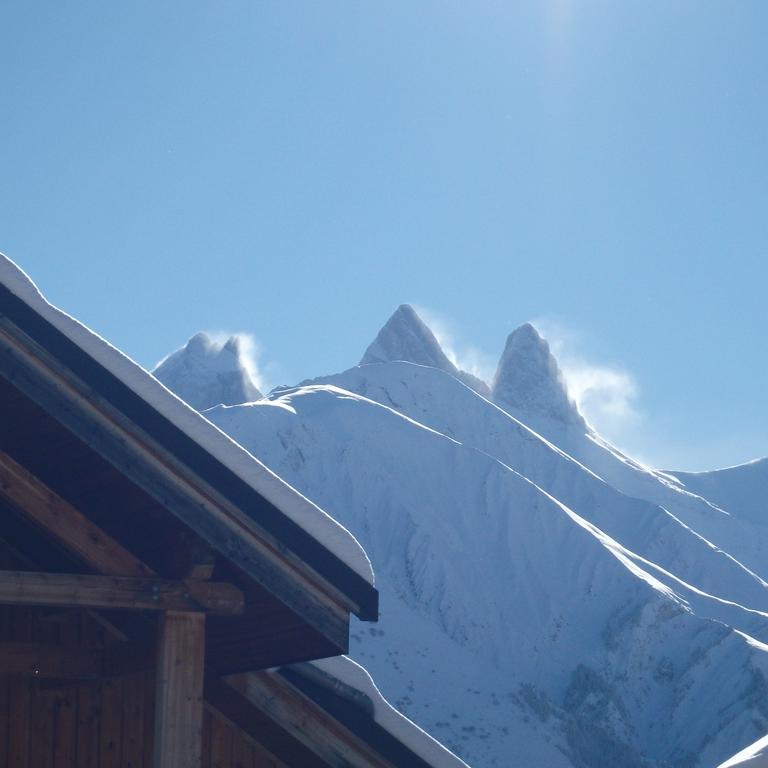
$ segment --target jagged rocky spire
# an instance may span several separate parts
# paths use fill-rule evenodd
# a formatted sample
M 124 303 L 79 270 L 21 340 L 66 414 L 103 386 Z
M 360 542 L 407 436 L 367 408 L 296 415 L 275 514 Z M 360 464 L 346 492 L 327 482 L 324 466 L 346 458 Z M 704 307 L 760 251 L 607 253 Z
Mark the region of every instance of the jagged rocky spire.
M 583 419 L 579 413 L 576 405 L 569 397 L 562 374 L 548 344 L 529 322 L 518 328 L 509 335 L 495 375 L 492 390 L 493 400 L 502 407 L 520 414 L 541 416 L 568 424 L 583 424 Z
M 259 400 L 262 396 L 248 371 L 244 339 L 238 335 L 232 336 L 223 344 L 215 342 L 210 336 L 201 332 L 190 338 L 186 345 L 163 360 L 152 373 L 167 387 L 193 407 L 201 411 L 219 404 L 232 405 Z
M 484 396 L 488 396 L 490 392 L 488 385 L 473 375 L 461 370 L 448 358 L 434 334 L 410 305 L 404 304 L 399 306 L 380 331 L 365 353 L 360 363 L 361 365 L 396 361 L 403 361 L 433 367 L 447 372 L 464 382 L 468 386 Z
M 457 371 L 456 367 L 445 354 L 434 334 L 410 305 L 402 304 L 394 312 L 365 352 L 360 364 L 387 362 L 400 360 L 433 367 L 452 372 Z

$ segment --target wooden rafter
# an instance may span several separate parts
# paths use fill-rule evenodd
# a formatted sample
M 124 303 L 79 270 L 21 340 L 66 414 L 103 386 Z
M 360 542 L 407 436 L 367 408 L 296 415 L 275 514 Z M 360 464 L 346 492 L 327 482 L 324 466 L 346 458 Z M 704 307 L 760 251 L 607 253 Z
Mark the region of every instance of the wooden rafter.
M 0 450 L 0 496 L 15 508 L 59 540 L 68 550 L 85 560 L 98 572 L 114 575 L 144 577 L 153 575 L 153 571 L 116 541 L 7 454 Z
M 230 683 L 239 689 L 248 701 L 259 709 L 269 713 L 269 717 L 303 744 L 314 744 L 327 765 L 337 765 L 352 768 L 393 768 L 392 763 L 383 758 L 353 732 L 343 726 L 324 710 L 279 676 L 269 672 L 237 674 L 229 679 Z
M 342 764 L 327 761 L 286 729 L 275 723 L 273 719 L 251 703 L 244 693 L 238 690 L 228 682 L 214 675 L 207 675 L 205 681 L 205 699 L 215 710 L 235 726 L 249 735 L 269 751 L 278 756 L 288 765 L 304 768 L 328 768 Z

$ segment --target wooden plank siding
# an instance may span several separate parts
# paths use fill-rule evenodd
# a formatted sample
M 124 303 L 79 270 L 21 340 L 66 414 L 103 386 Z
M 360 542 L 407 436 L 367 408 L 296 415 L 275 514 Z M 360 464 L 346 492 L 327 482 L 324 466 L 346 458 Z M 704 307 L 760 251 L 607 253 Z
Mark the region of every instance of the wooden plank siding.
M 210 708 L 209 723 L 202 736 L 206 759 L 201 765 L 227 765 L 233 762 L 245 764 L 250 760 L 263 768 L 329 768 L 327 764 L 263 714 L 254 709 L 222 680 L 214 675 L 217 683 L 206 706 Z M 25 641 L 34 648 L 43 638 L 47 644 L 74 643 L 72 650 L 90 649 L 94 655 L 108 659 L 112 654 L 138 656 L 131 648 L 141 648 L 141 642 L 131 641 L 121 628 L 112 623 L 118 616 L 105 617 L 88 609 L 45 609 L 14 605 L 0 606 L 0 642 Z M 124 696 L 119 741 L 113 736 L 120 714 L 112 704 L 115 686 L 108 679 L 95 685 L 78 681 L 76 723 L 77 765 L 101 767 L 105 765 L 125 764 L 125 744 L 122 735 L 126 728 Z M 140 765 L 153 766 L 154 716 L 155 700 L 154 683 L 145 688 L 142 728 L 143 745 Z M 213 741 L 211 734 L 222 722 L 230 725 L 233 741 L 219 739 L 219 748 L 209 746 Z M 4 551 L 10 555 L 10 565 L 18 561 L 17 553 L 7 546 Z M 124 675 L 131 670 L 122 669 L 114 672 L 104 671 L 104 675 Z M 36 569 L 40 566 L 28 558 L 22 557 L 26 566 Z M 70 544 L 63 536 L 60 542 L 69 548 Z M 279 750 L 280 760 L 274 754 L 275 747 Z M 29 745 L 28 737 L 22 740 L 23 745 Z M 240 739 L 248 745 L 236 745 Z M 26 767 L 26 759 L 18 765 Z
M 42 679 L 33 675 L 0 675 L 0 768 L 153 768 L 156 675 L 152 670 L 103 679 L 81 681 Z M 0 643 L 61 644 L 75 652 L 101 652 L 115 642 L 95 617 L 85 610 L 51 613 L 14 606 L 0 606 Z M 284 768 L 288 767 L 213 709 L 206 707 L 203 723 L 202 768 L 235 768 Z M 222 731 L 228 735 L 221 740 Z
M 54 686 L 33 679 L 0 677 L 0 766 L 11 768 L 153 768 L 152 698 L 155 686 L 154 675 L 143 674 L 101 682 Z M 203 724 L 202 768 L 288 768 L 285 764 L 219 715 L 206 708 Z

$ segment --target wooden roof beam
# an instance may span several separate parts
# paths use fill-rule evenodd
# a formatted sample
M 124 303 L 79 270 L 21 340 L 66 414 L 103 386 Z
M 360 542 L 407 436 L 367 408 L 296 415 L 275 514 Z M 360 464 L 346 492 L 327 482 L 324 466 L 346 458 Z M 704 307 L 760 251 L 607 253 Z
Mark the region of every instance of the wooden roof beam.
M 81 558 L 98 572 L 114 575 L 144 577 L 153 575 L 153 571 L 115 540 L 6 453 L 0 450 L 0 497 L 39 526 L 47 531 L 70 551 Z
M 256 709 L 301 743 L 312 746 L 328 765 L 349 768 L 395 768 L 395 764 L 385 758 L 356 734 L 279 675 L 269 672 L 233 675 L 228 680 Z
M 295 736 L 259 709 L 240 691 L 218 676 L 209 674 L 205 677 L 204 690 L 205 700 L 216 712 L 257 741 L 260 745 L 276 756 L 287 765 L 305 768 L 331 768 L 342 764 L 327 761 Z
M 64 607 L 73 608 L 180 611 L 231 615 L 242 614 L 244 607 L 243 593 L 231 584 L 196 580 L 172 581 L 155 578 L 45 573 L 21 571 L 0 571 L 0 604 Z

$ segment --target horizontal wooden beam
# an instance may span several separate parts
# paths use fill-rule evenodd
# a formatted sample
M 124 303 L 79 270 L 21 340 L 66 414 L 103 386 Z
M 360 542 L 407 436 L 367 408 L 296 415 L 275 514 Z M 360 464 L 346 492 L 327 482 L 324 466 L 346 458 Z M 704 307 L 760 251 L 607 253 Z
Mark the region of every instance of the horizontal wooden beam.
M 46 530 L 70 551 L 87 562 L 97 571 L 117 575 L 143 577 L 152 576 L 152 570 L 65 500 L 59 496 L 6 453 L 0 451 L 0 496 L 14 508 Z
M 21 571 L 0 571 L 0 604 L 36 606 L 81 607 L 94 609 L 171 610 L 231 615 L 242 613 L 244 608 L 243 593 L 231 584 L 196 580 L 176 581 L 147 578 L 90 575 L 41 573 Z

